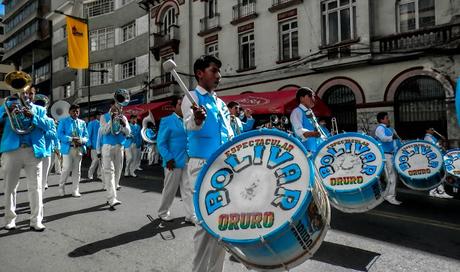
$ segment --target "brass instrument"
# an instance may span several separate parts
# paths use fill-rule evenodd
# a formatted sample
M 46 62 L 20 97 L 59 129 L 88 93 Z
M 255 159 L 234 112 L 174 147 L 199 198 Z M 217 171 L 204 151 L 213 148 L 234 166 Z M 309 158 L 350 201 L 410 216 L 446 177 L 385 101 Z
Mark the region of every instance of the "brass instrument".
M 331 120 L 331 135 L 337 135 L 338 133 L 338 128 L 337 121 L 336 117 L 332 117 Z
M 12 130 L 17 134 L 22 135 L 30 133 L 34 128 L 31 118 L 26 116 L 25 111 L 31 109 L 30 101 L 24 101 L 24 93 L 30 89 L 32 85 L 32 77 L 28 74 L 22 71 L 14 71 L 9 73 L 5 77 L 5 83 L 10 86 L 12 95 L 5 98 L 4 102 L 5 106 L 5 110 L 8 116 Z
M 66 101 L 64 100 L 60 100 L 55 102 L 54 102 L 50 109 L 51 115 L 54 119 L 55 121 L 59 121 L 64 118 L 68 117 L 69 115 L 70 104 Z
M 281 124 L 285 126 L 289 125 L 289 118 L 287 116 L 283 115 L 280 119 Z
M 272 128 L 277 125 L 278 125 L 279 121 L 279 119 L 277 115 L 274 114 L 270 116 L 270 127 Z
M 115 93 L 114 94 L 114 102 L 115 100 L 114 108 L 112 108 L 111 113 L 111 134 L 116 135 L 120 134 L 122 128 L 121 124 L 124 116 L 122 110 L 123 107 L 128 105 L 130 100 L 130 96 L 128 91 L 125 89 L 117 89 Z
M 32 102 L 36 105 L 38 105 L 43 107 L 47 110 L 50 104 L 50 101 L 48 97 L 46 95 L 42 94 L 35 94 L 34 101 Z
M 441 134 L 433 128 L 432 127 L 433 132 L 439 137 L 440 137 L 441 140 L 445 141 L 446 139 L 446 137 Z
M 327 139 L 328 138 L 326 134 L 321 127 L 318 122 L 316 117 L 311 109 L 308 109 L 306 112 L 306 116 L 312 121 L 313 125 L 316 128 L 314 129 L 320 133 L 320 137 L 323 141 Z
M 146 132 L 148 128 L 148 124 L 151 123 L 155 126 L 155 121 L 153 116 L 151 112 L 149 110 L 149 115 L 142 120 L 142 124 L 141 135 L 142 138 L 146 143 L 151 144 L 155 143 L 153 139 L 149 138 L 146 133 Z

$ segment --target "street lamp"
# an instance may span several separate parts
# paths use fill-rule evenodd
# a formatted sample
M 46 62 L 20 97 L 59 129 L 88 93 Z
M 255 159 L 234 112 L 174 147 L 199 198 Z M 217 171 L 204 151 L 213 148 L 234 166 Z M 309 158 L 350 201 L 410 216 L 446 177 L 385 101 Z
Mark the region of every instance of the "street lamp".
M 110 72 L 106 69 L 87 69 L 88 73 L 88 78 L 89 82 L 88 83 L 88 119 L 90 116 L 91 106 L 91 102 L 90 98 L 91 94 L 91 79 L 90 74 L 93 73 L 108 73 Z

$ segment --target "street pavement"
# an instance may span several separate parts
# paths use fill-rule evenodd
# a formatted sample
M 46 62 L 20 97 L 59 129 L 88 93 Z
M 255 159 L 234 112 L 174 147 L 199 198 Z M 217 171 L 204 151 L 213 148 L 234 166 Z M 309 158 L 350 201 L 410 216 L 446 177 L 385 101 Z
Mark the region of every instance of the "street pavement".
M 162 169 L 158 166 L 144 166 L 145 171 L 138 171 L 138 178 L 121 178 L 122 189 L 117 193 L 123 204 L 112 211 L 106 204 L 105 192 L 100 181 L 84 182 L 80 185 L 82 198 L 72 198 L 69 183 L 66 197 L 58 197 L 58 176 L 50 175 L 50 188 L 44 192 L 46 231 L 41 233 L 29 231 L 27 188 L 23 178 L 18 190 L 18 230 L 10 231 L 0 228 L 0 271 L 158 271 L 191 271 L 194 226 L 184 222 L 182 202 L 177 196 L 172 208 L 172 214 L 176 218 L 173 222 L 163 223 L 156 217 L 156 210 L 160 203 L 162 186 Z M 367 213 L 357 214 L 346 214 L 333 209 L 330 229 L 315 256 L 291 271 L 460 271 L 460 200 L 433 199 L 423 194 L 400 188 L 398 198 L 404 202 L 400 207 L 384 203 Z M 248 271 L 241 264 L 231 260 L 227 253 L 224 271 Z M 3 190 L 0 196 L 0 217 L 4 216 L 4 197 Z M 82 172 L 84 178 L 87 171 L 85 167 Z M 4 220 L 0 218 L 1 226 Z M 0 180 L 1 187 L 4 181 Z

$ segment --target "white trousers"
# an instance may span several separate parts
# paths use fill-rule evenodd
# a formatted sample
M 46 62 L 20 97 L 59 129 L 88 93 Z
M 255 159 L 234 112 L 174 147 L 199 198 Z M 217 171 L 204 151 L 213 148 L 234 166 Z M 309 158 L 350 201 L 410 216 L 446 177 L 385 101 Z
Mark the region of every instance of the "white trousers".
M 16 194 L 19 182 L 20 170 L 24 168 L 27 180 L 28 195 L 30 204 L 31 215 L 30 216 L 30 225 L 42 224 L 43 214 L 42 181 L 42 160 L 35 157 L 33 150 L 30 146 L 29 148 L 20 148 L 13 151 L 2 153 L 2 159 L 5 176 L 5 217 L 6 225 L 16 221 L 17 215 L 15 212 L 16 208 Z
M 50 169 L 52 169 L 54 165 L 54 168 L 56 174 L 61 174 L 62 170 L 61 165 L 61 161 L 60 157 L 56 156 L 57 155 L 53 152 L 52 151 L 51 158 L 51 164 Z
M 141 164 L 142 154 L 142 152 L 141 148 L 136 148 L 136 163 L 135 165 L 136 169 L 140 168 Z
M 79 192 L 79 185 L 81 174 L 81 168 L 82 154 L 80 148 L 71 147 L 69 154 L 63 155 L 63 167 L 60 179 L 60 187 L 64 187 L 67 180 L 72 171 L 72 192 L 74 193 Z
M 117 199 L 117 194 L 116 189 L 119 185 L 119 182 L 122 171 L 123 163 L 123 150 L 122 146 L 118 144 L 114 145 L 104 144 L 102 147 L 102 159 L 103 173 L 105 185 L 107 192 L 107 198 L 110 204 Z
M 102 170 L 101 169 L 101 161 L 98 157 L 97 155 L 97 151 L 95 149 L 91 149 L 91 159 L 92 161 L 90 167 L 88 171 L 88 177 L 89 179 L 93 179 L 94 177 L 94 173 L 96 170 L 97 168 L 97 177 L 100 177 L 101 175 Z
M 158 211 L 158 215 L 161 217 L 169 216 L 170 212 L 170 208 L 172 204 L 178 188 L 180 185 L 180 191 L 184 206 L 185 213 L 185 217 L 192 220 L 194 214 L 193 201 L 191 195 L 192 189 L 189 184 L 188 179 L 187 171 L 186 166 L 183 168 L 175 168 L 171 171 L 164 167 L 164 174 L 165 176 L 161 202 Z
M 159 161 L 160 155 L 157 149 L 157 147 L 156 143 L 155 144 L 151 144 L 149 145 L 148 156 L 148 160 L 150 166 L 152 163 L 157 164 Z
M 393 160 L 393 155 L 391 154 L 385 154 L 386 161 L 385 166 L 387 176 L 388 184 L 389 188 L 385 197 L 385 199 L 389 199 L 397 197 L 396 196 L 396 188 L 398 177 L 397 173 L 394 167 Z
M 133 175 L 135 170 L 137 169 L 137 148 L 135 143 L 134 143 L 129 146 L 129 147 L 124 149 L 125 151 L 126 160 L 125 165 L 124 175 L 128 175 L 129 174 Z
M 42 187 L 44 190 L 46 185 L 47 187 L 48 182 L 49 170 L 50 172 L 51 164 L 51 157 L 44 157 L 42 160 Z
M 217 239 L 205 231 L 202 227 L 197 224 L 196 227 L 196 231 L 193 238 L 195 254 L 193 260 L 193 272 L 219 272 L 223 271 L 223 268 L 225 256 L 225 250 L 223 246 L 219 244 Z M 194 188 L 197 177 L 205 162 L 203 159 L 191 158 L 188 163 L 187 172 L 190 182 L 192 186 L 191 189 Z

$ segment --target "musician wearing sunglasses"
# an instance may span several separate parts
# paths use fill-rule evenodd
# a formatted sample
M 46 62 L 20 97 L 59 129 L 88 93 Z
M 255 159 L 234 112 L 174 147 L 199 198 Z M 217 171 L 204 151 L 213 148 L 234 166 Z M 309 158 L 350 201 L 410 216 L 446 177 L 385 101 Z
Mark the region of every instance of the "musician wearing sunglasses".
M 396 170 L 393 163 L 393 158 L 395 150 L 395 140 L 399 139 L 399 137 L 396 133 L 394 129 L 390 125 L 391 123 L 387 112 L 378 112 L 377 117 L 378 125 L 376 129 L 375 134 L 376 139 L 380 142 L 382 147 L 384 151 L 386 160 L 385 165 L 389 186 L 388 192 L 385 198 L 390 204 L 396 205 L 400 205 L 402 203 L 396 199 L 396 186 L 398 178 Z
M 50 126 L 45 108 L 32 103 L 30 98 L 35 94 L 35 89 L 29 86 L 21 89 L 21 93 L 6 98 L 4 104 L 0 108 L 0 122 L 4 127 L 0 148 L 0 153 L 2 153 L 2 166 L 5 171 L 4 175 L 5 185 L 5 230 L 11 230 L 16 228 L 16 192 L 19 180 L 20 171 L 23 167 L 26 175 L 30 210 L 30 229 L 36 231 L 44 231 L 46 227 L 42 224 L 43 212 L 42 177 L 43 173 L 42 164 L 42 159 L 46 156 L 45 143 L 45 132 L 56 133 L 54 126 Z M 19 106 L 16 101 L 20 95 L 24 102 L 24 106 Z M 8 116 L 17 116 L 15 117 L 8 117 L 6 110 L 11 114 Z M 25 74 L 26 79 L 31 77 Z M 26 128 L 26 133 L 21 131 Z M 14 73 L 26 73 L 20 72 L 11 72 Z M 9 76 L 7 74 L 5 82 Z
M 57 131 L 61 146 L 61 153 L 63 157 L 63 167 L 59 185 L 59 192 L 60 196 L 65 196 L 65 184 L 71 172 L 72 172 L 72 197 L 81 197 L 79 186 L 81 174 L 81 165 L 82 157 L 86 152 L 86 144 L 88 140 L 88 134 L 85 121 L 78 118 L 80 114 L 80 106 L 75 104 L 70 106 L 69 111 L 69 116 L 60 120 Z
M 307 87 L 302 87 L 298 89 L 296 95 L 296 99 L 299 104 L 292 112 L 290 116 L 290 121 L 292 125 L 293 131 L 295 135 L 302 143 L 307 150 L 314 153 L 321 142 L 321 134 L 319 130 L 320 128 L 318 124 L 315 124 L 316 118 L 312 110 L 315 104 L 315 98 L 313 90 Z
M 207 159 L 221 146 L 233 138 L 234 134 L 230 122 L 230 113 L 225 103 L 216 95 L 215 91 L 221 79 L 220 71 L 221 63 L 218 59 L 212 56 L 202 56 L 194 62 L 194 74 L 198 84 L 194 90 L 190 92 L 191 96 L 197 101 L 198 105 L 194 105 L 186 98 L 182 103 L 182 110 L 184 117 L 184 122 L 187 132 L 187 147 L 189 158 L 187 169 L 187 173 L 190 180 L 191 187 L 187 189 L 186 199 L 192 199 L 192 188 L 194 188 L 197 177 Z M 225 249 L 218 242 L 218 240 L 205 231 L 201 226 L 197 225 L 193 240 L 194 242 L 195 254 L 193 260 L 193 267 L 192 271 L 196 272 L 213 271 L 222 271 L 225 255 Z
M 235 135 L 238 135 L 244 132 L 248 131 L 252 129 L 255 123 L 255 121 L 253 117 L 252 118 L 252 113 L 250 109 L 246 109 L 245 108 L 243 117 L 245 117 L 247 122 L 243 122 L 240 118 L 242 112 L 239 103 L 235 102 L 236 101 L 232 101 L 227 104 L 230 114 L 230 119 L 232 128 Z
M 127 135 L 131 135 L 131 130 L 126 117 L 121 113 L 120 108 L 116 103 L 119 103 L 114 100 L 109 111 L 102 116 L 100 120 L 101 126 L 100 128 L 101 132 L 101 152 L 102 156 L 103 178 L 106 187 L 108 204 L 113 210 L 116 205 L 120 205 L 121 203 L 117 198 L 117 194 L 116 190 L 120 189 L 119 181 L 121 176 L 123 165 L 123 143 L 125 140 Z M 117 92 L 125 93 L 127 91 L 123 89 L 119 89 Z

